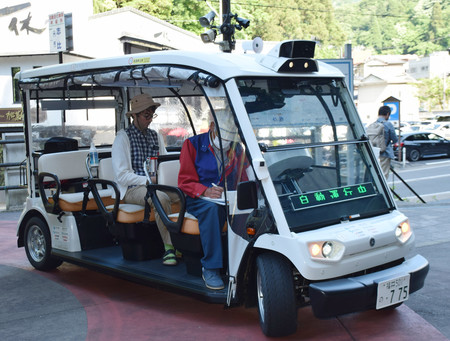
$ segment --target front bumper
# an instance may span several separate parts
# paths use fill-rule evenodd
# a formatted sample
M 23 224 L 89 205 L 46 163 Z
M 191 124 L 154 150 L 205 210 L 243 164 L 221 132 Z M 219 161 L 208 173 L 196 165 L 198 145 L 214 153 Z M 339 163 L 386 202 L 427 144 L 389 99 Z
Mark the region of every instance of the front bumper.
M 429 269 L 429 264 L 427 260 L 420 255 L 416 256 L 408 260 L 397 266 L 377 272 L 359 276 L 321 282 L 311 284 L 309 290 L 309 294 L 313 312 L 316 317 L 321 318 L 328 318 L 344 314 L 371 309 L 374 309 L 376 305 L 377 289 L 377 283 L 382 280 L 396 277 L 410 273 L 410 294 L 422 288 Z

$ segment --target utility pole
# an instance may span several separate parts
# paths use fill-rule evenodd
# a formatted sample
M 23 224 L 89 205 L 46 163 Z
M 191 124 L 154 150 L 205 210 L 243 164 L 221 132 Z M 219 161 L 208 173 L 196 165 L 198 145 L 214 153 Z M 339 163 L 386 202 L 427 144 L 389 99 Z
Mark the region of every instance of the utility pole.
M 225 45 L 222 52 L 226 52 L 231 53 L 233 47 L 229 45 L 231 45 L 233 31 L 231 25 L 231 11 L 230 0 L 221 0 L 221 10 L 222 18 L 223 22 L 222 25 L 223 43 Z
M 238 17 L 237 13 L 235 14 L 231 13 L 230 0 L 220 0 L 220 26 L 213 25 L 213 23 L 216 13 L 213 7 L 209 4 L 208 0 L 204 0 L 211 10 L 209 13 L 198 19 L 202 27 L 209 28 L 209 29 L 200 35 L 203 42 L 206 43 L 215 43 L 215 41 L 217 34 L 223 34 L 223 41 L 218 43 L 222 52 L 231 53 L 235 46 L 234 34 L 236 29 L 239 30 L 246 29 L 250 24 L 250 20 L 244 18 Z M 235 21 L 232 25 L 232 18 Z

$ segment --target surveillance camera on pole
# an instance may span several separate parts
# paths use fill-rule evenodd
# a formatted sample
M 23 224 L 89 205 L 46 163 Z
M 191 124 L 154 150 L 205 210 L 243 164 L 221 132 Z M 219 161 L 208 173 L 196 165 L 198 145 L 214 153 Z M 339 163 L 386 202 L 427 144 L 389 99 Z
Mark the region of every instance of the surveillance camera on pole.
M 237 16 L 236 14 L 235 18 L 237 22 L 241 28 L 239 28 L 239 30 L 243 28 L 246 29 L 250 24 L 250 20 L 238 17 Z
M 199 17 L 199 21 L 202 27 L 208 28 L 211 27 L 212 24 L 216 15 L 217 14 L 213 11 L 210 11 L 209 13 L 204 16 L 203 15 L 200 19 Z
M 209 3 L 205 0 L 206 3 L 211 10 L 211 11 L 198 19 L 201 26 L 210 29 L 199 35 L 204 43 L 213 43 L 218 44 L 222 52 L 231 52 L 235 47 L 235 41 L 234 34 L 236 29 L 239 30 L 246 29 L 250 24 L 250 20 L 238 17 L 238 15 L 230 12 L 230 5 L 229 0 L 222 0 L 222 23 L 218 26 L 213 26 L 213 22 L 216 15 L 216 12 Z M 223 38 L 223 41 L 216 43 L 215 40 L 218 34 L 222 34 Z M 233 18 L 236 23 L 230 22 Z
M 210 29 L 200 35 L 201 39 L 203 43 L 214 43 L 215 39 L 217 35 L 217 31 L 213 29 Z

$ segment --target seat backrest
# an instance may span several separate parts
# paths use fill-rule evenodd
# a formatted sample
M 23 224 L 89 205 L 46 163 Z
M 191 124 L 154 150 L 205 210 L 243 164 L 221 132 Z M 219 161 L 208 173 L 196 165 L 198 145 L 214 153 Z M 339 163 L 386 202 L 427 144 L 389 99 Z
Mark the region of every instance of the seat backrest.
M 112 158 L 104 158 L 99 161 L 98 176 L 100 179 L 104 179 L 112 181 L 114 181 L 114 174 L 112 166 Z
M 88 154 L 88 150 L 76 150 L 78 151 L 61 152 L 41 155 L 38 160 L 38 168 L 39 172 L 45 172 L 55 174 L 60 179 L 72 179 L 88 177 L 88 174 L 86 166 L 86 158 Z
M 171 161 L 167 161 L 159 163 L 158 168 L 158 183 L 161 184 L 176 187 L 178 186 L 178 175 L 180 168 L 180 164 L 179 160 L 169 160 Z
M 178 175 L 180 167 L 179 160 L 172 160 L 168 161 L 162 162 L 158 164 L 158 183 L 161 184 L 177 187 L 178 185 Z M 112 166 L 112 158 L 104 158 L 99 161 L 98 178 L 103 179 L 114 181 L 114 174 Z

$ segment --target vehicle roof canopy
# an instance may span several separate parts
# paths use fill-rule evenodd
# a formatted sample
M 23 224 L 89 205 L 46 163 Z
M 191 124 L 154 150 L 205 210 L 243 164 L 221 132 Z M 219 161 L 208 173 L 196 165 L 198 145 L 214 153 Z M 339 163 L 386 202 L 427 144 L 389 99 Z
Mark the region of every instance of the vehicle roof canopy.
M 344 76 L 339 70 L 325 63 L 318 61 L 318 71 L 310 72 L 276 72 L 263 63 L 265 57 L 272 57 L 271 61 L 288 60 L 284 57 L 275 57 L 269 55 L 218 53 L 182 51 L 159 51 L 99 59 L 49 66 L 21 72 L 15 77 L 20 80 L 22 88 L 27 83 L 41 83 L 47 81 L 51 78 L 55 80 L 59 74 L 62 77 L 69 74 L 76 75 L 104 75 L 97 78 L 95 84 L 100 85 L 111 85 L 111 80 L 114 80 L 114 86 L 121 86 L 117 81 L 120 73 L 126 74 L 133 79 L 139 79 L 139 73 L 149 80 L 167 79 L 169 75 L 171 79 L 187 79 L 199 70 L 224 80 L 235 77 L 248 76 L 253 77 L 276 76 L 326 77 L 343 78 Z M 88 78 L 83 79 L 86 83 Z

